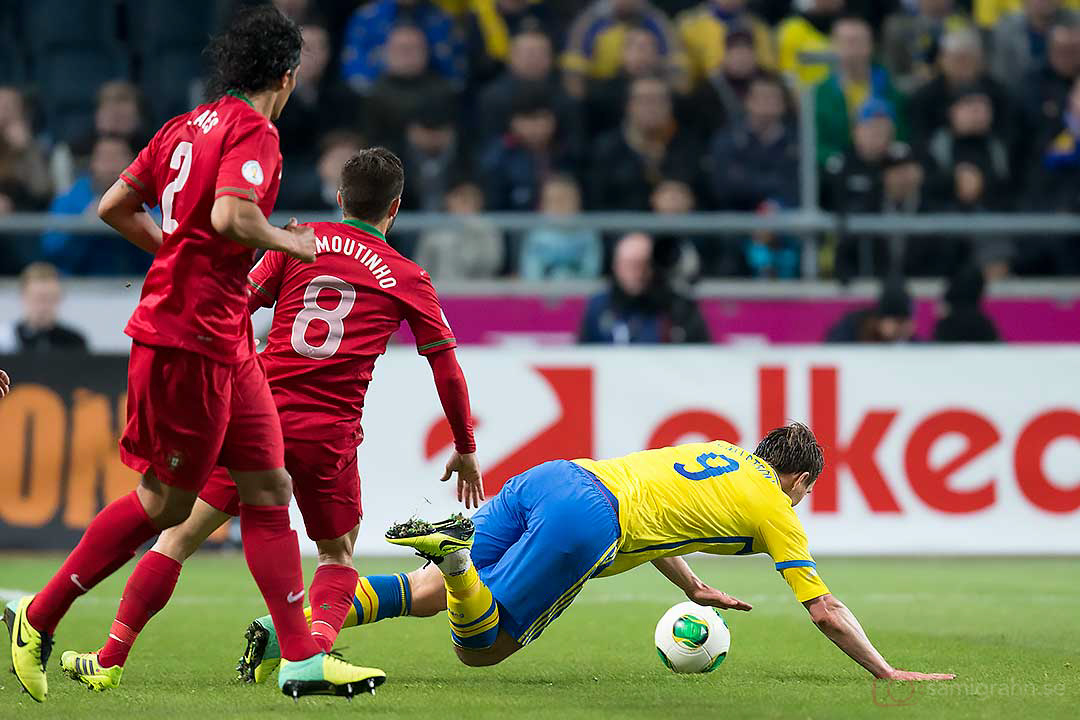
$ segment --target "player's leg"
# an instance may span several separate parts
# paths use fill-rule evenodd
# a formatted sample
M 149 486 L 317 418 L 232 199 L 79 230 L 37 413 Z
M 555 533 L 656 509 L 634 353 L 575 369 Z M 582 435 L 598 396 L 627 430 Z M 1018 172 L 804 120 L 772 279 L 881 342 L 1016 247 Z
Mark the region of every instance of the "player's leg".
M 359 577 L 352 563 L 353 548 L 359 529 L 358 525 L 351 531 L 342 537 L 316 541 L 319 560 L 310 588 L 310 631 L 317 644 L 325 653 L 331 650 L 342 627 L 346 616 L 352 608 L 352 602 Z
M 433 565 L 427 565 L 409 573 L 360 577 L 352 591 L 351 606 L 345 615 L 342 627 L 346 628 L 369 624 L 386 619 L 401 617 L 431 617 L 447 609 L 447 596 L 441 572 Z M 237 667 L 238 679 L 247 682 L 263 683 L 276 670 L 280 661 L 280 651 L 270 615 L 253 620 L 245 633 L 246 647 Z M 304 612 L 310 624 L 313 616 L 313 610 L 309 605 Z M 312 596 L 314 602 L 315 591 L 313 587 Z M 317 627 L 312 623 L 312 633 Z
M 469 520 L 457 515 L 444 522 L 434 524 L 412 521 L 394 526 L 386 533 L 387 540 L 394 544 L 412 547 L 422 557 L 431 561 L 442 577 L 452 637 L 455 647 L 467 657 L 474 654 L 502 658 L 513 652 L 500 637 L 500 607 L 490 588 L 480 577 L 477 567 L 494 567 L 527 530 L 523 521 L 528 514 L 519 497 L 523 481 L 530 473 L 526 473 L 513 479 Z
M 128 423 L 120 449 L 125 462 L 144 474 L 137 489 L 105 507 L 89 525 L 83 537 L 55 575 L 37 595 L 13 601 L 5 611 L 5 621 L 11 633 L 13 664 L 19 681 L 35 700 L 43 701 L 48 693 L 44 666 L 51 651 L 53 632 L 73 601 L 124 565 L 141 545 L 166 528 L 180 523 L 188 516 L 199 488 L 208 476 L 213 462 L 203 460 L 204 455 L 215 457 L 225 430 L 214 426 L 214 418 L 227 407 L 225 400 L 213 393 L 220 383 L 215 372 L 200 355 L 134 344 L 129 365 Z M 185 402 L 181 392 L 206 397 L 205 402 L 195 403 Z M 160 422 L 157 413 L 168 411 L 170 422 Z M 176 387 L 175 378 L 184 378 L 185 388 Z
M 352 562 L 353 551 L 361 517 L 360 480 L 357 465 L 357 451 L 352 437 L 337 443 L 312 443 L 289 439 L 284 447 L 286 468 L 292 476 L 294 496 L 303 517 L 309 537 L 317 543 L 319 563 L 310 588 L 310 604 L 305 613 L 313 639 L 324 652 L 330 652 L 348 614 L 352 612 L 353 600 L 358 584 L 358 576 Z M 252 621 L 245 634 L 246 648 L 236 668 L 242 681 L 261 683 L 275 671 L 280 661 L 280 650 L 271 616 L 265 616 Z
M 495 665 L 533 640 L 568 607 L 587 580 L 608 565 L 615 556 L 619 530 L 614 498 L 591 475 L 575 464 L 559 460 L 539 466 L 514 479 L 510 499 L 521 512 L 511 513 L 511 522 L 525 523 L 517 539 L 492 562 L 480 552 L 475 553 L 479 570 L 457 571 L 444 560 L 439 566 L 446 580 L 450 620 L 457 653 L 462 662 L 471 666 Z M 502 537 L 490 542 L 484 537 L 490 528 L 498 528 L 503 518 L 497 503 L 505 490 L 477 514 L 477 549 L 501 546 Z M 491 611 L 479 614 L 479 606 L 488 595 L 496 600 Z M 436 544 L 425 548 L 429 553 L 443 543 L 439 539 Z
M 95 690 L 106 690 L 119 685 L 125 663 L 137 637 L 152 617 L 165 607 L 172 595 L 180 574 L 182 563 L 196 551 L 209 536 L 229 519 L 230 515 L 206 503 L 199 497 L 186 521 L 162 532 L 154 546 L 139 559 L 124 589 L 119 608 L 102 649 L 98 652 L 82 653 L 67 651 L 61 656 L 61 667 L 69 676 Z M 233 485 L 226 474 L 224 481 Z
M 310 587 L 310 628 L 317 645 L 325 652 L 330 651 L 350 609 L 359 576 L 353 565 L 353 551 L 362 515 L 360 483 L 355 439 L 349 436 L 338 443 L 287 441 L 285 449 L 286 467 L 293 476 L 294 494 L 310 539 L 315 542 L 318 550 L 318 566 Z
M 322 652 L 311 635 L 303 611 L 304 584 L 297 536 L 290 526 L 288 506 L 292 493 L 291 479 L 284 467 L 284 443 L 276 409 L 263 370 L 257 360 L 252 359 L 235 367 L 232 413 L 222 453 L 222 464 L 228 467 L 239 492 L 242 543 L 249 568 L 268 606 L 284 660 L 279 676 L 279 684 L 284 692 L 294 697 L 307 694 L 334 694 L 350 696 L 362 690 L 371 689 L 386 679 L 381 670 L 353 666 Z

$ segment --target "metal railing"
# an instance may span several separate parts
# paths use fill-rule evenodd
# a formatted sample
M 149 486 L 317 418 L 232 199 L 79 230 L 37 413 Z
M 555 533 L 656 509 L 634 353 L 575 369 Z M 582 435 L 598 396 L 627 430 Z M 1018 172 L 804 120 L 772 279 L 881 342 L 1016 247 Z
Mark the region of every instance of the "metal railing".
M 570 228 L 612 233 L 639 231 L 653 233 L 672 233 L 693 236 L 731 236 L 763 231 L 797 235 L 843 231 L 852 234 L 868 235 L 951 236 L 989 237 L 1033 235 L 1080 236 L 1080 215 L 1015 213 L 943 214 L 857 214 L 843 215 L 817 210 L 794 210 L 762 215 L 754 213 L 703 212 L 681 215 L 661 215 L 645 212 L 593 212 L 572 216 L 549 216 L 537 213 L 507 212 L 484 213 L 483 218 L 503 232 L 521 232 L 541 228 Z M 111 233 L 111 229 L 95 217 L 54 215 L 47 213 L 18 213 L 0 217 L 0 234 L 29 235 L 52 230 L 81 235 Z M 473 219 L 466 216 L 438 213 L 401 213 L 393 227 L 399 232 L 419 232 L 457 226 L 465 227 Z M 283 226 L 291 216 L 305 221 L 338 221 L 341 215 L 327 212 L 281 211 L 271 215 L 271 222 Z

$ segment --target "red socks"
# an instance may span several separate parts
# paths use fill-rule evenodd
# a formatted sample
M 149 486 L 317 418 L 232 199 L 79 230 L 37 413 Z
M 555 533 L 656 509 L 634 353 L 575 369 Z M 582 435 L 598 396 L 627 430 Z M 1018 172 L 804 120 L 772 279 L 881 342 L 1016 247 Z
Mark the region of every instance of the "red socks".
M 304 584 L 297 538 L 289 523 L 288 506 L 259 506 L 240 503 L 241 533 L 244 552 L 250 570 L 267 604 L 279 641 L 283 658 L 292 661 L 304 660 L 321 652 L 311 635 L 304 613 Z
M 332 649 L 350 608 L 357 587 L 358 573 L 354 568 L 340 565 L 321 565 L 315 572 L 310 592 L 311 622 L 311 635 L 322 651 L 328 652 Z
M 139 547 L 160 532 L 151 522 L 136 493 L 132 492 L 108 505 L 92 520 L 80 541 L 54 576 L 34 598 L 26 613 L 30 624 L 39 631 L 51 634 L 76 598 L 89 590 L 132 558 Z
M 135 640 L 148 621 L 168 603 L 180 575 L 181 564 L 166 555 L 151 550 L 139 560 L 125 587 L 118 611 L 107 640 L 98 657 L 99 663 L 104 667 L 124 664 Z

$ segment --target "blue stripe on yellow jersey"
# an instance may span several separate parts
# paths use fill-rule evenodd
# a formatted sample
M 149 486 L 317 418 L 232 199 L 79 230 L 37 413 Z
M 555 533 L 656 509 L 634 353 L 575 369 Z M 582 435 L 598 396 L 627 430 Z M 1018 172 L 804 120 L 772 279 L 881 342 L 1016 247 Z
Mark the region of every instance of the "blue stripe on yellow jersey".
M 614 575 L 655 559 L 701 552 L 724 555 L 768 553 L 800 602 L 829 593 L 808 550 L 806 535 L 788 497 L 781 488 L 775 471 L 764 461 L 748 451 L 722 440 L 644 451 L 609 460 L 578 459 L 573 461 L 593 473 L 617 497 L 621 534 L 617 558 L 600 576 Z

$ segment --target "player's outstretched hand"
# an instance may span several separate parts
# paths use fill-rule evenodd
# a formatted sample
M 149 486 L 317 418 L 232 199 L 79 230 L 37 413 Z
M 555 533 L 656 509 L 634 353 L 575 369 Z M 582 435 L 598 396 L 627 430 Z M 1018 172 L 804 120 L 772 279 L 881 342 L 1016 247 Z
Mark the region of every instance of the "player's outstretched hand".
M 288 255 L 306 263 L 312 263 L 315 259 L 315 248 L 316 238 L 313 228 L 309 225 L 299 225 L 295 217 L 290 219 L 284 229 L 291 234 L 292 239 L 286 251 Z
M 705 585 L 697 588 L 688 594 L 688 599 L 701 605 L 733 610 L 748 611 L 752 610 L 752 605 L 717 589 Z
M 8 375 L 2 370 L 0 370 L 0 398 L 4 397 L 9 392 L 10 386 L 10 380 Z
M 883 678 L 886 679 L 900 681 L 932 681 L 949 680 L 953 679 L 957 676 L 952 673 L 926 673 L 894 669 Z
M 458 474 L 457 500 L 464 503 L 467 509 L 478 508 L 481 502 L 485 500 L 483 489 L 482 475 L 476 453 L 462 454 L 454 451 L 447 463 L 441 481 L 446 483 L 455 472 Z

